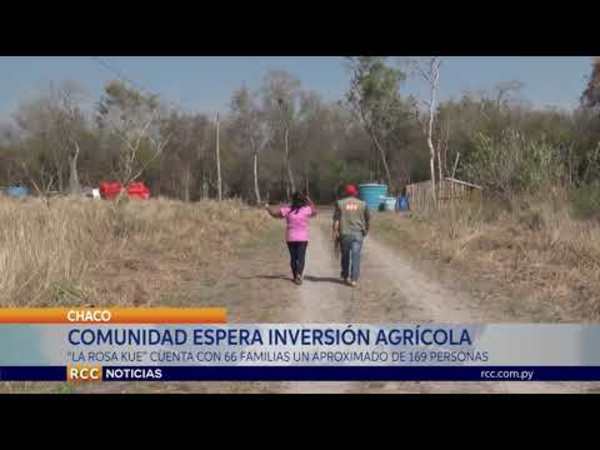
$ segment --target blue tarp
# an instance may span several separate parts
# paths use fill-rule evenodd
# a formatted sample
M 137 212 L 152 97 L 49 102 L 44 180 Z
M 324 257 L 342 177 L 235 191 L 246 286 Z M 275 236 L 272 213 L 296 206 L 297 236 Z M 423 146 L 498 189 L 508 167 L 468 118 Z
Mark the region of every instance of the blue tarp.
M 396 208 L 397 206 L 397 210 L 402 211 L 409 210 L 409 205 L 408 198 L 405 196 L 398 197 Z
M 6 193 L 7 195 L 12 197 L 19 198 L 25 197 L 29 195 L 29 190 L 27 187 L 19 186 L 11 186 L 6 189 Z

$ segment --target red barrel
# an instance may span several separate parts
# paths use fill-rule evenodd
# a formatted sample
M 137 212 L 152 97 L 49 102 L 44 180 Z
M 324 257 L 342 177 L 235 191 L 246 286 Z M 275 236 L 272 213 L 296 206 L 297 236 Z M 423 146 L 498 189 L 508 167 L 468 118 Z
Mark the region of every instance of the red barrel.
M 150 195 L 150 191 L 148 187 L 142 182 L 134 182 L 129 184 L 127 188 L 127 193 L 130 198 L 149 199 Z
M 123 189 L 121 183 L 117 182 L 101 182 L 99 186 L 100 190 L 101 197 L 105 199 L 112 199 L 116 198 Z

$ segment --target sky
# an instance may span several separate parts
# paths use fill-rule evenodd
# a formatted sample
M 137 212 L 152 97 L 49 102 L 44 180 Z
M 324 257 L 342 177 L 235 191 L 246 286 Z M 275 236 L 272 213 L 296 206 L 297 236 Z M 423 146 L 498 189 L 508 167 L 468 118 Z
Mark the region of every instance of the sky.
M 341 57 L 102 57 L 98 59 L 91 57 L 0 57 L 0 121 L 8 120 L 20 102 L 32 98 L 51 82 L 74 80 L 83 85 L 89 95 L 90 104 L 99 98 L 106 82 L 117 77 L 115 73 L 105 67 L 103 62 L 137 84 L 190 111 L 211 113 L 228 111 L 231 94 L 244 83 L 250 88 L 258 87 L 265 73 L 271 69 L 284 69 L 299 78 L 304 88 L 317 91 L 325 101 L 341 99 L 348 85 L 348 76 Z M 572 108 L 576 106 L 591 70 L 591 57 L 445 57 L 443 61 L 440 80 L 440 99 L 456 98 L 466 91 L 492 89 L 497 82 L 518 80 L 524 83 L 522 98 L 535 107 Z M 415 78 L 409 78 L 402 87 L 402 93 L 424 95 L 424 85 Z

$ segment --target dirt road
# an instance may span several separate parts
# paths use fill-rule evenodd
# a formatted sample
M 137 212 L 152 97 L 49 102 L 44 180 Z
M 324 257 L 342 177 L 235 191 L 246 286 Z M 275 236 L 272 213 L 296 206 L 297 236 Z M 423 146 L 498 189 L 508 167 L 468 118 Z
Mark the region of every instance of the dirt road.
M 439 284 L 435 280 L 413 268 L 407 260 L 377 239 L 376 229 L 366 240 L 363 251 L 362 274 L 359 287 L 354 289 L 344 285 L 339 279 L 340 267 L 334 256 L 328 235 L 331 218 L 330 214 L 321 214 L 313 225 L 304 284 L 296 289 L 297 301 L 281 318 L 281 322 L 324 323 L 423 323 L 427 322 L 450 323 L 474 323 L 498 321 L 498 317 L 489 314 L 464 293 L 453 291 Z M 411 382 L 369 383 L 341 382 L 303 383 L 298 382 L 286 384 L 286 392 L 477 392 L 584 392 L 592 388 L 592 384 L 564 383 L 488 382 Z
M 199 281 L 188 295 L 195 306 L 224 306 L 229 310 L 229 321 L 233 323 L 428 323 L 487 323 L 512 322 L 496 310 L 491 310 L 464 292 L 441 282 L 435 275 L 416 268 L 398 248 L 388 245 L 378 237 L 376 226 L 364 243 L 360 287 L 352 288 L 341 283 L 339 262 L 335 259 L 330 238 L 331 213 L 324 211 L 312 222 L 304 284 L 298 287 L 289 281 L 288 252 L 283 240 L 283 223 L 279 222 L 269 233 L 241 252 L 238 260 L 220 268 L 218 277 Z M 194 383 L 110 383 L 82 389 L 89 392 L 148 392 L 305 393 L 520 393 L 581 392 L 600 391 L 599 383 L 477 382 L 249 382 L 238 383 L 222 382 Z

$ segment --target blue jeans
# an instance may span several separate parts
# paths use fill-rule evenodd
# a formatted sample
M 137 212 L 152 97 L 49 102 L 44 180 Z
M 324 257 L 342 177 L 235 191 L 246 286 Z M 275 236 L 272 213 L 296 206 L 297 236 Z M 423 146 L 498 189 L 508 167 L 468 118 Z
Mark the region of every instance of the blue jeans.
M 361 253 L 363 241 L 363 237 L 352 235 L 343 235 L 341 238 L 341 274 L 342 278 L 349 278 L 353 281 L 358 281 L 360 274 L 360 267 Z
M 287 243 L 290 254 L 290 262 L 292 273 L 294 278 L 303 274 L 304 270 L 305 262 L 305 258 L 308 242 L 296 241 L 288 241 Z

